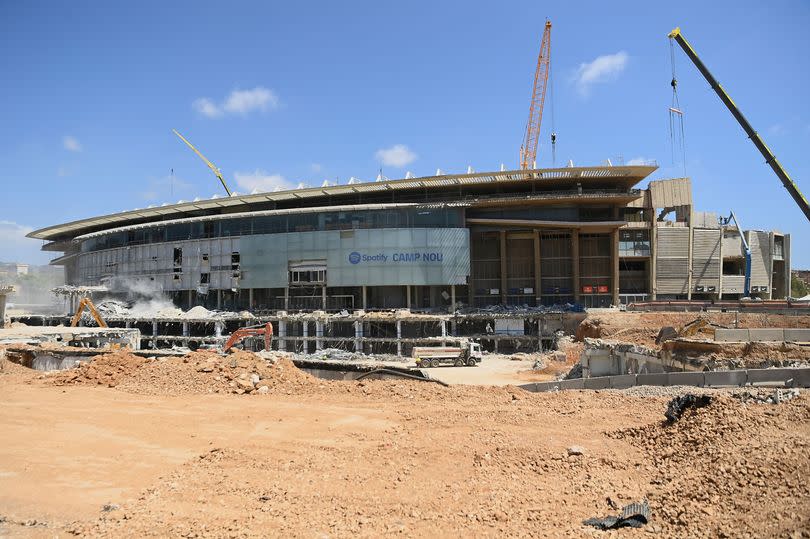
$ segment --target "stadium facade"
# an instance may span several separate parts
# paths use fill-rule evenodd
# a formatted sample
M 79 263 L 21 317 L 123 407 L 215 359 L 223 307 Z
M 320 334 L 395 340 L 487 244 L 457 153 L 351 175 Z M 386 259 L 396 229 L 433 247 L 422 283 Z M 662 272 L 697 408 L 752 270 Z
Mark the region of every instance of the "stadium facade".
M 135 210 L 55 225 L 28 234 L 47 241 L 42 250 L 65 253 L 51 263 L 64 266 L 68 285 L 105 286 L 115 294 L 146 286 L 169 294 L 179 306 L 261 310 L 323 310 L 399 308 L 446 310 L 455 306 L 582 304 L 591 307 L 658 299 L 735 299 L 742 296 L 746 261 L 740 234 L 744 234 L 751 248 L 751 295 L 765 299 L 785 298 L 790 292 L 790 235 L 766 231 L 741 231 L 719 222 L 716 214 L 694 211 L 689 178 L 651 181 L 645 190 L 635 187 L 657 169 L 650 166 L 603 166 L 474 173 L 358 183 L 207 199 Z

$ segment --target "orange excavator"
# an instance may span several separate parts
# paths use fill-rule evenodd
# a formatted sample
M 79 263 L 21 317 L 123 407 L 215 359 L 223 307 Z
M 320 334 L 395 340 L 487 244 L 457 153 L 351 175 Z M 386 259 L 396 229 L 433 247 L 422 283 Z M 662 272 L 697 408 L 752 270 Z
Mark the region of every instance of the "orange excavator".
M 223 352 L 226 352 L 234 346 L 249 337 L 264 336 L 265 346 L 265 350 L 270 350 L 271 348 L 273 333 L 273 329 L 272 324 L 269 322 L 264 325 L 250 327 L 240 328 L 232 333 L 226 342 L 223 348 Z

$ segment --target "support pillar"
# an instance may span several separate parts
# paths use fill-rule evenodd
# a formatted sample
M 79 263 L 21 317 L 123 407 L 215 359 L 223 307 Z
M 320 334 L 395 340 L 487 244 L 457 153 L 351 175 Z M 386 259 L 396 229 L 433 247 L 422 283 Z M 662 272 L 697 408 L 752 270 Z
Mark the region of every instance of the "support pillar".
M 214 326 L 215 332 L 215 336 L 216 338 L 220 338 L 222 337 L 222 333 L 225 328 L 224 323 L 220 321 L 216 321 Z
M 500 248 L 499 252 L 500 260 L 501 277 L 500 292 L 502 305 L 507 305 L 507 300 L 506 296 L 507 292 L 507 266 L 506 253 L 507 249 L 506 236 L 506 230 L 500 230 Z
M 693 285 L 693 232 L 691 213 L 691 207 L 690 210 L 688 233 L 688 254 L 687 277 L 688 288 L 687 289 L 687 300 L 691 300 Z
M 581 289 L 580 280 L 580 259 L 579 248 L 580 244 L 579 239 L 579 230 L 574 228 L 571 232 L 572 246 L 572 284 L 575 304 L 580 302 L 580 293 Z
M 355 348 L 355 352 L 362 353 L 363 324 L 358 320 L 354 321 L 355 337 L 355 342 L 354 346 Z
M 617 227 L 611 232 L 612 246 L 612 269 L 611 274 L 612 296 L 612 301 L 613 305 L 618 306 L 620 302 L 619 295 L 619 231 Z
M 192 290 L 188 290 L 187 297 L 187 310 L 189 310 L 193 307 L 193 303 Z
M 189 323 L 187 322 L 183 322 L 182 325 L 182 336 L 185 337 L 189 337 L 190 334 L 189 329 Z
M 539 230 L 535 229 L 533 232 L 533 238 L 534 246 L 533 250 L 534 254 L 534 280 L 536 303 L 537 307 L 542 304 L 541 289 L 541 254 L 540 235 Z
M 411 308 L 411 285 L 406 285 L 406 307 L 409 311 Z
M 309 322 L 305 321 L 302 324 L 303 348 L 303 352 L 305 353 L 309 353 L 308 350 L 309 337 L 308 332 L 308 323 Z
M 158 324 L 157 320 L 153 319 L 152 322 L 152 348 L 155 349 L 157 348 L 158 326 Z
M 315 325 L 316 329 L 316 333 L 315 337 L 316 341 L 316 351 L 321 350 L 323 346 L 324 324 L 321 320 L 316 320 Z
M 650 290 L 649 300 L 655 301 L 657 298 L 657 265 L 656 261 L 657 251 L 657 227 L 654 218 L 650 228 L 650 244 L 651 248 L 650 255 L 650 277 L 649 292 Z M 655 214 L 655 209 L 653 209 L 653 219 Z M 722 271 L 722 263 L 721 265 L 721 273 Z
M 367 286 L 363 284 L 362 289 L 362 307 L 364 310 L 368 308 L 367 301 Z
M 254 289 L 249 287 L 248 292 L 248 309 L 249 311 L 253 311 L 254 307 Z
M 456 290 L 455 285 L 451 285 L 451 312 L 455 312 L 456 308 Z
M 217 304 L 217 310 L 221 310 L 222 308 L 222 290 L 217 290 L 217 301 L 216 306 Z
M 5 293 L 0 293 L 0 328 L 4 327 L 5 325 L 6 296 L 7 297 Z
M 284 292 L 284 310 L 287 311 L 289 310 L 289 287 L 285 287 Z
M 286 320 L 279 319 L 278 326 L 278 351 L 286 351 L 286 344 L 287 324 Z
M 327 293 L 326 286 L 322 286 L 322 310 L 326 311 L 327 307 Z
M 401 339 L 402 335 L 401 320 L 397 320 L 396 322 L 397 342 L 397 356 L 401 357 L 402 355 L 402 346 Z
M 448 346 L 447 345 L 446 340 L 445 340 L 447 336 L 447 329 L 446 322 L 447 321 L 443 320 L 439 322 L 440 324 L 441 333 L 442 341 L 442 347 Z

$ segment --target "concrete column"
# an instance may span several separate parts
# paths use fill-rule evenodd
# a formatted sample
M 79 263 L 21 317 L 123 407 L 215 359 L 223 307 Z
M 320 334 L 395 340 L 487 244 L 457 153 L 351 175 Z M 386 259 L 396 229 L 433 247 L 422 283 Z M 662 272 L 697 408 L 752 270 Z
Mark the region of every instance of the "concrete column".
M 302 334 L 304 338 L 302 342 L 303 342 L 303 347 L 304 353 L 308 353 L 308 341 L 309 343 L 308 335 L 308 321 L 304 321 L 302 324 Z
M 363 324 L 359 321 L 354 321 L 355 337 L 355 352 L 359 352 L 362 353 Z
M 215 332 L 215 337 L 219 338 L 222 337 L 222 333 L 225 328 L 224 323 L 219 321 L 215 322 L 214 326 Z
M 533 232 L 533 238 L 534 246 L 533 250 L 534 254 L 535 291 L 536 303 L 538 306 L 542 304 L 541 289 L 541 254 L 540 235 L 539 230 L 535 229 Z
M 326 311 L 327 307 L 327 293 L 326 286 L 322 286 L 322 310 Z
M 286 328 L 287 324 L 286 320 L 279 319 L 278 326 L 278 351 L 286 351 Z
M 153 348 L 157 348 L 158 327 L 158 323 L 157 320 L 153 319 L 152 322 L 152 346 Z
M 506 230 L 500 230 L 500 261 L 501 277 L 500 279 L 501 283 L 500 287 L 501 299 L 501 304 L 506 305 L 507 301 L 506 294 L 507 296 L 507 262 L 506 255 L 507 251 L 506 234 Z
M 192 290 L 188 290 L 187 297 L 187 310 L 190 310 L 193 306 L 193 299 Z
M 184 337 L 188 337 L 190 333 L 189 330 L 189 323 L 187 322 L 183 322 L 182 325 L 182 334 Z
M 451 311 L 455 313 L 456 307 L 456 290 L 455 285 L 451 285 Z
M 769 232 L 768 236 L 769 238 L 768 265 L 767 263 L 768 273 L 768 294 L 767 299 L 773 299 L 773 265 L 774 255 L 773 257 L 775 242 L 775 237 L 773 232 Z
M 5 320 L 6 300 L 7 296 L 4 293 L 0 293 L 0 328 L 5 327 Z
M 249 288 L 251 289 L 248 289 L 248 310 L 252 311 L 254 308 L 254 292 L 253 288 Z
M 447 337 L 447 330 L 446 321 L 443 320 L 438 323 L 440 323 L 440 327 L 442 340 L 442 347 L 443 347 L 447 346 L 445 338 Z
M 222 309 L 222 290 L 217 290 L 216 299 L 217 297 L 216 301 L 217 309 L 220 310 Z
M 571 229 L 572 253 L 572 284 L 574 296 L 574 303 L 580 303 L 580 293 L 581 289 L 580 282 L 580 270 L 579 239 L 579 229 Z
M 289 308 L 289 287 L 285 287 L 284 292 L 284 307 L 285 311 L 290 309 Z
M 396 323 L 397 341 L 397 356 L 402 356 L 402 345 L 401 340 L 402 334 L 401 321 L 397 319 Z
M 650 246 L 651 248 L 650 253 L 649 290 L 650 292 L 649 299 L 654 301 L 657 297 L 657 279 L 656 275 L 657 269 L 656 261 L 657 247 L 657 228 L 654 220 L 652 221 L 650 231 Z M 653 208 L 653 219 L 656 211 Z
M 618 227 L 611 232 L 612 246 L 612 268 L 611 275 L 612 297 L 613 295 L 612 301 L 613 305 L 618 306 L 619 304 L 619 254 L 618 250 L 619 244 L 619 234 Z
M 538 346 L 538 351 L 542 352 L 543 350 L 543 346 L 542 341 L 544 325 L 543 322 L 543 318 L 539 318 L 537 321 Z
M 721 226 L 720 229 L 719 259 L 720 259 L 718 281 L 717 299 L 720 300 L 722 299 L 723 284 L 723 239 L 725 227 Z
M 691 215 L 691 207 L 690 210 L 690 218 L 688 230 L 688 255 L 687 278 L 687 299 L 691 300 L 692 291 L 693 287 L 693 280 L 692 282 L 693 273 L 692 269 L 693 265 L 693 231 Z
M 411 306 L 411 285 L 406 285 L 406 308 L 410 310 Z
M 126 329 L 130 329 L 131 327 L 131 320 L 126 320 L 125 323 L 125 327 Z
M 321 350 L 323 346 L 324 324 L 321 320 L 316 320 L 315 324 L 316 328 L 316 350 Z
M 367 286 L 363 284 L 362 289 L 362 307 L 363 309 L 367 309 L 368 305 L 367 304 Z

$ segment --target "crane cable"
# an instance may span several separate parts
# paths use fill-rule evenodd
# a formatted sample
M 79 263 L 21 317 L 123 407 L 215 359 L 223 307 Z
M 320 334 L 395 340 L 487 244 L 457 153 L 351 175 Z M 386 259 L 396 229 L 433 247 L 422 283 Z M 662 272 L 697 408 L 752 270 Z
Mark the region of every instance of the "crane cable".
M 549 78 L 551 113 L 551 135 L 550 133 L 552 156 L 552 167 L 556 166 L 556 140 L 557 136 L 555 128 L 554 93 L 554 81 L 552 67 L 550 59 L 549 60 L 548 71 Z
M 676 147 L 682 161 L 684 177 L 686 174 L 686 159 L 685 136 L 683 117 L 683 112 L 680 107 L 677 89 L 678 82 L 676 77 L 674 44 L 672 39 L 670 39 L 670 53 L 672 76 L 671 82 L 672 92 L 672 101 L 669 110 L 669 129 L 672 160 L 673 165 L 675 165 L 676 159 Z

